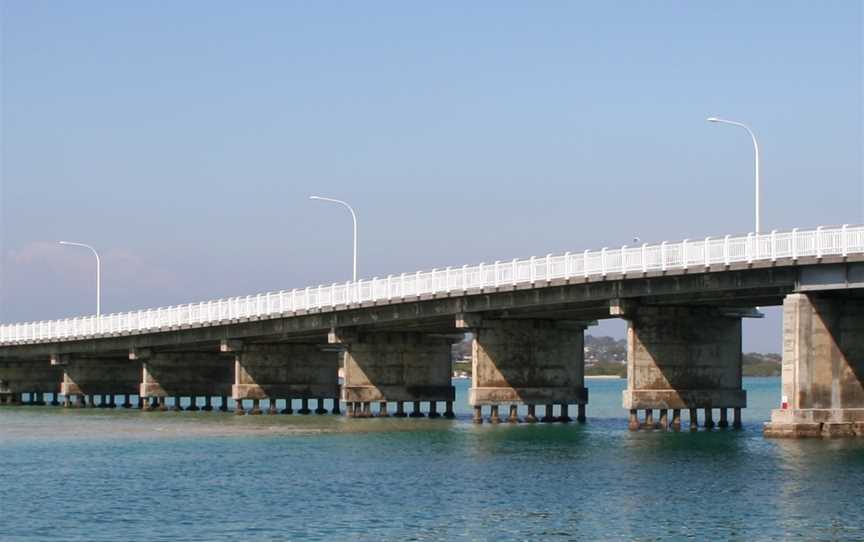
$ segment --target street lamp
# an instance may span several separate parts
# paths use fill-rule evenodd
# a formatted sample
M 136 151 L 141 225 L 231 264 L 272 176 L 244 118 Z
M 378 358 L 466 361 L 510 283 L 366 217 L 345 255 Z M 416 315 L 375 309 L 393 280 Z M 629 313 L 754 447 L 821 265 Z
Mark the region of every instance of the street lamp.
M 97 285 L 96 290 L 96 316 L 99 317 L 101 313 L 101 261 L 98 252 L 91 246 L 86 244 L 74 242 L 59 241 L 59 245 L 76 246 L 87 248 L 92 251 L 96 259 L 97 268 L 96 273 L 96 281 Z
M 755 232 L 758 236 L 760 232 L 760 173 L 759 150 L 756 138 L 752 130 L 746 125 L 740 122 L 714 117 L 710 117 L 705 120 L 714 123 L 720 123 L 732 125 L 740 127 L 746 130 L 751 137 L 754 146 L 755 154 Z
M 351 214 L 353 222 L 353 281 L 356 282 L 358 278 L 358 266 L 357 255 L 358 251 L 357 246 L 357 219 L 355 211 L 347 202 L 333 198 L 318 196 L 310 196 L 310 200 L 316 200 L 330 202 L 339 204 L 348 209 Z

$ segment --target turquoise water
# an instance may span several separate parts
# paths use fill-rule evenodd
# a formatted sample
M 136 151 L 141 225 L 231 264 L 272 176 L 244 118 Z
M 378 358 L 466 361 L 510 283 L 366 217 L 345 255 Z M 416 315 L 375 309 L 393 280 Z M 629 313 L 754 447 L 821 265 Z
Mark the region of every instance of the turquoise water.
M 620 398 L 624 380 L 589 380 L 590 400 L 587 425 L 472 425 L 466 399 L 467 381 L 457 381 L 457 420 L 357 419 L 329 416 L 237 416 L 219 413 L 149 413 L 121 410 L 68 410 L 52 407 L 0 407 L 0 539 L 5 540 L 384 540 L 687 540 L 864 540 L 864 443 L 858 440 L 788 441 L 762 439 L 760 426 L 779 399 L 779 379 L 746 379 L 750 407 L 744 411 L 744 431 L 628 432 Z

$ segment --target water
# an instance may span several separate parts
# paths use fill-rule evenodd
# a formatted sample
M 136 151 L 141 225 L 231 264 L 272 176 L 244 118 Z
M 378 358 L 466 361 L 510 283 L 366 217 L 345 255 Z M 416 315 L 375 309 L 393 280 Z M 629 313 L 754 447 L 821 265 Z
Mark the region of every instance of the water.
M 158 413 L 30 407 L 0 407 L 0 539 L 5 540 L 333 540 L 689 540 L 864 540 L 864 443 L 857 440 L 766 440 L 761 435 L 761 424 L 779 400 L 779 379 L 745 379 L 750 407 L 744 411 L 744 431 L 628 432 L 621 399 L 624 380 L 589 380 L 590 400 L 587 425 L 472 425 L 465 398 L 468 382 L 457 380 L 459 415 L 455 421 L 396 419 L 351 420 L 330 416 L 236 416 L 218 413 Z

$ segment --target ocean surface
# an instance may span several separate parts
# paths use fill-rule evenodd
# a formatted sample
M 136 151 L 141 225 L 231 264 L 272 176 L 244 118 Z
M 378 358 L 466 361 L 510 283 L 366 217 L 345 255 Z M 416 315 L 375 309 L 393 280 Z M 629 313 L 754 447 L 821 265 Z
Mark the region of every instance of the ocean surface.
M 589 379 L 588 424 L 472 425 L 467 400 L 468 381 L 457 381 L 457 419 L 351 419 L 333 416 L 238 416 L 219 412 L 146 413 L 133 410 L 65 409 L 58 407 L 0 407 L 0 540 L 180 541 L 217 540 L 795 540 L 864 540 L 864 440 L 764 440 L 761 427 L 780 398 L 779 378 L 745 378 L 749 406 L 744 412 L 745 429 L 690 432 L 629 431 L 620 396 L 626 381 Z

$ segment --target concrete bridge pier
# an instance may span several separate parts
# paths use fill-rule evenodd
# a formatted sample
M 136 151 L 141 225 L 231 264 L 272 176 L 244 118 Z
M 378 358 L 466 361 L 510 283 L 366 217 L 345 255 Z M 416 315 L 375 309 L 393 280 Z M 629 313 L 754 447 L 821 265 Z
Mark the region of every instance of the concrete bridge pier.
M 437 417 L 437 402 L 446 402 L 448 406 L 445 415 L 452 416 L 452 403 L 455 397 L 455 391 L 451 381 L 451 369 L 450 350 L 451 344 L 462 337 L 411 331 L 373 331 L 367 332 L 349 328 L 332 330 L 327 341 L 344 348 L 343 359 L 344 383 L 342 387 L 342 400 L 355 406 L 354 417 L 371 417 L 371 403 L 396 402 L 394 417 L 406 417 L 405 402 L 411 403 L 411 412 L 406 415 L 413 418 L 423 417 L 422 404 L 427 402 L 429 417 Z M 359 403 L 363 410 L 358 414 L 356 408 Z
M 510 407 L 510 419 L 518 419 L 518 405 L 527 405 L 526 423 L 537 422 L 535 407 L 542 404 L 546 413 L 540 421 L 553 422 L 567 418 L 567 405 L 579 405 L 579 421 L 585 421 L 585 406 L 588 400 L 588 391 L 584 385 L 584 337 L 585 323 L 536 319 L 493 319 L 481 318 L 476 315 L 464 315 L 457 318 L 457 327 L 471 331 L 474 336 L 472 348 L 472 383 L 469 400 L 474 409 L 474 422 L 482 423 L 483 406 L 491 409 L 491 422 L 501 419 L 497 409 L 501 406 Z M 554 405 L 559 405 L 560 415 L 554 416 Z
M 338 402 L 339 393 L 338 378 L 339 353 L 311 343 L 255 343 L 230 340 L 221 342 L 220 351 L 234 354 L 234 375 L 231 393 L 233 400 L 241 402 L 245 399 L 251 399 L 253 404 L 251 413 L 260 413 L 260 400 L 268 400 L 273 407 L 268 411 L 273 413 L 277 399 L 283 399 L 287 402 L 283 413 L 288 414 L 293 412 L 291 405 L 292 399 L 301 399 L 301 408 L 296 412 L 307 415 L 312 412 L 309 406 L 309 399 L 317 400 L 316 414 L 324 414 L 323 401 L 328 398 Z
M 144 348 L 130 350 L 128 356 L 130 360 L 140 363 L 138 367 L 140 384 L 138 393 L 143 398 L 150 399 L 151 403 L 144 410 L 167 411 L 167 398 L 173 397 L 172 410 L 181 411 L 181 397 L 188 396 L 193 404 L 199 396 L 222 396 L 230 394 L 233 372 L 233 356 L 205 349 L 179 351 Z
M 106 356 L 102 357 L 66 354 L 56 354 L 51 356 L 51 365 L 62 371 L 60 393 L 66 396 L 90 396 L 90 404 L 99 408 L 113 408 L 117 406 L 115 395 L 120 394 L 125 396 L 127 405 L 129 395 L 138 393 L 141 380 L 141 367 L 139 363 L 129 360 L 128 356 Z M 94 399 L 99 396 L 98 406 Z
M 0 361 L 0 398 L 4 399 L 0 404 L 11 405 L 23 405 L 23 394 L 27 394 L 30 402 L 36 401 L 38 403 L 42 401 L 42 393 L 58 393 L 60 386 L 60 373 L 59 369 L 51 365 L 47 358 L 43 360 Z
M 864 436 L 864 291 L 837 291 L 820 293 L 792 293 L 785 298 L 783 306 L 783 329 L 782 392 L 781 407 L 772 411 L 770 422 L 765 425 L 764 434 L 768 437 L 811 437 Z
M 748 311 L 735 309 L 727 310 L 709 307 L 669 306 L 631 306 L 622 311 L 621 305 L 613 306 L 613 313 L 625 317 L 628 322 L 628 345 L 627 388 L 623 393 L 623 406 L 630 411 L 629 429 L 669 427 L 667 410 L 673 410 L 673 423 L 680 428 L 680 409 L 689 409 L 691 430 L 698 426 L 698 409 L 704 409 L 706 429 L 714 426 L 712 409 L 741 408 L 746 406 L 746 393 L 742 387 L 741 319 Z M 653 411 L 660 408 L 661 416 L 659 423 L 654 422 Z M 638 410 L 645 411 L 644 423 L 638 421 Z

